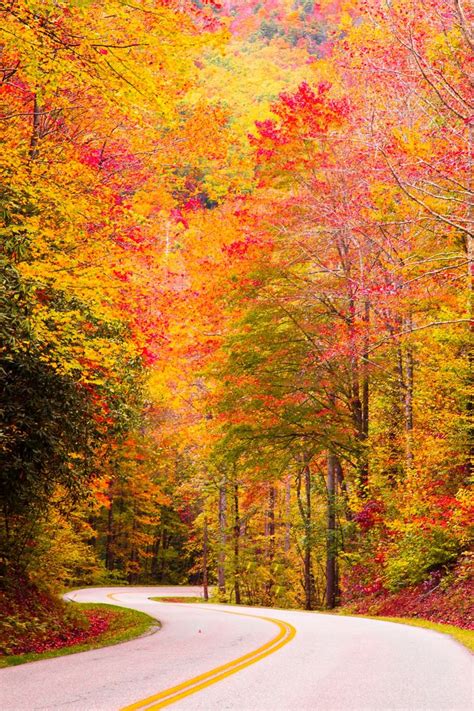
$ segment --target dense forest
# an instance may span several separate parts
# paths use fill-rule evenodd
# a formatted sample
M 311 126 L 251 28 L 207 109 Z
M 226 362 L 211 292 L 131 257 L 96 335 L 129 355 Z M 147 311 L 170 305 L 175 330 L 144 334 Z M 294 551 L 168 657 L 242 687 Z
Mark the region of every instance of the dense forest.
M 474 11 L 465 0 L 247 0 L 3 0 L 0 4 L 0 109 L 2 149 L 0 159 L 0 422 L 1 572 L 8 590 L 20 580 L 45 594 L 88 584 L 210 583 L 219 600 L 245 604 L 316 609 L 343 606 L 356 611 L 401 610 L 467 626 L 472 623 L 466 600 L 473 518 L 472 471 L 474 460 L 473 320 L 474 126 L 472 71 Z

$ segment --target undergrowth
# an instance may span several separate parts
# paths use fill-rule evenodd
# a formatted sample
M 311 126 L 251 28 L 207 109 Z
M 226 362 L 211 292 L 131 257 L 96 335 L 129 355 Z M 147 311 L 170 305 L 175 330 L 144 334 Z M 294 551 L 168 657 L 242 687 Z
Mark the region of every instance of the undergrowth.
M 6 666 L 25 662 L 99 647 L 127 640 L 144 633 L 153 625 L 158 626 L 157 621 L 140 612 L 106 604 L 87 604 L 67 603 L 47 592 L 39 590 L 30 584 L 25 583 L 8 589 L 0 594 L 0 666 Z

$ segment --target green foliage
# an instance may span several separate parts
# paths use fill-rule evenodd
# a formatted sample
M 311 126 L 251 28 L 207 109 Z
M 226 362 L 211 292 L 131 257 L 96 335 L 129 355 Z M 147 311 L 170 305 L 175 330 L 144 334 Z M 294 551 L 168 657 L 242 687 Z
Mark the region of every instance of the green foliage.
M 91 544 L 97 534 L 86 519 L 87 511 L 70 510 L 64 516 L 53 501 L 47 515 L 38 525 L 33 546 L 29 548 L 28 561 L 28 572 L 30 580 L 41 589 L 51 589 L 57 593 L 65 588 L 69 588 L 95 584 L 99 585 L 107 583 L 107 575 L 102 561 L 100 561 L 94 548 Z
M 391 591 L 396 591 L 404 587 L 416 584 L 424 580 L 430 572 L 450 564 L 457 559 L 460 553 L 459 542 L 453 537 L 452 533 L 443 528 L 438 527 L 432 528 L 429 532 L 425 532 L 416 527 L 410 527 L 390 551 L 384 571 L 384 579 L 386 587 Z
M 2 403 L 3 436 L 0 451 L 0 495 L 2 502 L 2 561 L 20 569 L 27 565 L 29 549 L 33 543 L 35 529 L 51 503 L 59 486 L 68 500 L 74 502 L 84 493 L 91 473 L 90 464 L 97 433 L 93 425 L 91 406 L 85 394 L 73 379 L 58 372 L 31 351 L 1 362 L 0 396 Z
M 4 360 L 2 364 L 2 381 L 1 398 L 3 403 L 4 441 L 1 458 L 2 475 L 0 492 L 9 516 L 23 514 L 32 506 L 40 512 L 45 509 L 57 485 L 61 485 L 75 498 L 80 493 L 82 479 L 87 476 L 87 459 L 91 456 L 94 431 L 91 427 L 91 408 L 84 393 L 73 379 L 58 373 L 41 359 L 27 354 L 13 362 Z

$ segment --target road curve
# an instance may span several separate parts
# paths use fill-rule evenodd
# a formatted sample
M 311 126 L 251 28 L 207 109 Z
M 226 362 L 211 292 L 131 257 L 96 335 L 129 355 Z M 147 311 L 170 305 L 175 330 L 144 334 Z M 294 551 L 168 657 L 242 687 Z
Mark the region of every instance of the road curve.
M 449 637 L 423 629 L 379 621 L 302 612 L 216 605 L 192 605 L 152 602 L 147 598 L 154 596 L 196 595 L 198 588 L 101 588 L 76 591 L 69 597 L 82 602 L 109 602 L 140 610 L 160 620 L 163 628 L 157 633 L 115 646 L 0 670 L 0 708 L 4 711 L 148 711 L 165 707 L 209 711 L 389 711 L 393 709 L 408 711 L 470 711 L 473 707 L 472 655 Z

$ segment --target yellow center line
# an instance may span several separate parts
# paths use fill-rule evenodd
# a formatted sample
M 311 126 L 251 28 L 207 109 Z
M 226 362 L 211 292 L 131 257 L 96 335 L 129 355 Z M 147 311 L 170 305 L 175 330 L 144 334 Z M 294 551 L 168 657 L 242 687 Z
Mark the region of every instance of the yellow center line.
M 292 640 L 296 633 L 296 629 L 290 624 L 274 618 L 244 613 L 212 609 L 213 612 L 253 618 L 269 622 L 277 626 L 279 630 L 278 634 L 268 642 L 254 650 L 233 660 L 167 689 L 125 707 L 120 711 L 154 711 L 170 705 L 183 698 L 191 695 L 234 674 L 272 654 Z M 108 597 L 115 599 L 114 594 L 109 594 Z

